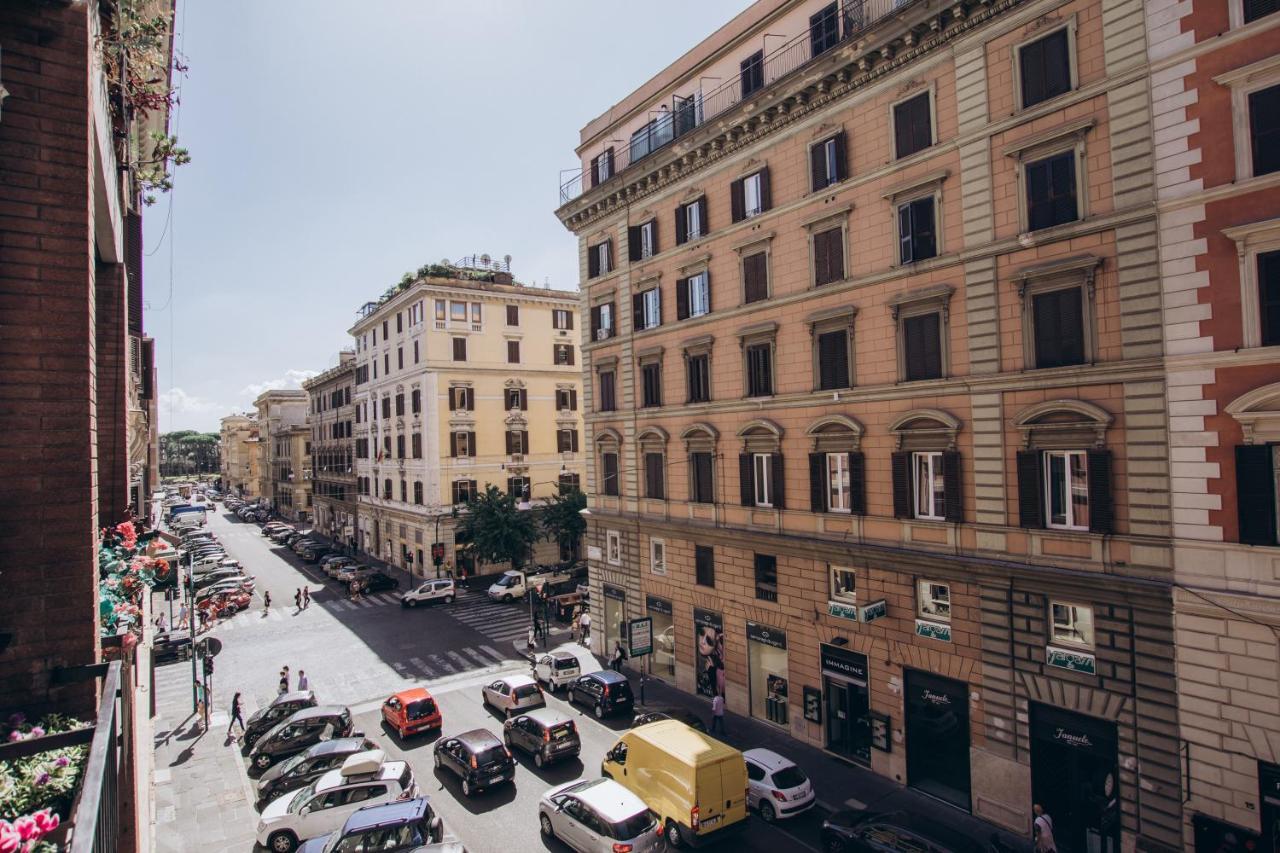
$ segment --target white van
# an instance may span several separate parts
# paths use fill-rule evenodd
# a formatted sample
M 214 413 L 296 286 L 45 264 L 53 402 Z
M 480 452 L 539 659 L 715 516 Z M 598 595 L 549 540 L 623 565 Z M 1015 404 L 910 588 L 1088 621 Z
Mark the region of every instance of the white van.
M 452 578 L 441 578 L 427 581 L 419 586 L 403 594 L 401 601 L 402 606 L 408 608 L 414 607 L 419 604 L 431 604 L 437 602 L 450 604 L 455 600 L 456 594 L 455 583 Z

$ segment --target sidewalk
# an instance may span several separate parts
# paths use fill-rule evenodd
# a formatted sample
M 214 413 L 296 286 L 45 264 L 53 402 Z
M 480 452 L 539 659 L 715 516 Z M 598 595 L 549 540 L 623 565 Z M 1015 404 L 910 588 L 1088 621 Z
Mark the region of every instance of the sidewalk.
M 783 730 L 756 719 L 729 712 L 725 719 L 726 733 L 719 739 L 739 749 L 766 748 L 785 756 L 802 768 L 812 781 L 818 796 L 818 808 L 828 812 L 846 808 L 884 812 L 903 811 L 958 830 L 985 845 L 994 834 L 1013 851 L 1029 851 L 1033 849 L 1030 841 L 875 773 L 840 760 L 825 752 L 791 737 Z M 624 667 L 631 680 L 639 708 L 684 708 L 710 722 L 710 702 L 706 697 L 690 695 L 661 680 L 649 678 L 644 685 L 645 703 L 640 705 L 639 673 Z M 512 644 L 527 660 L 530 654 L 522 640 Z

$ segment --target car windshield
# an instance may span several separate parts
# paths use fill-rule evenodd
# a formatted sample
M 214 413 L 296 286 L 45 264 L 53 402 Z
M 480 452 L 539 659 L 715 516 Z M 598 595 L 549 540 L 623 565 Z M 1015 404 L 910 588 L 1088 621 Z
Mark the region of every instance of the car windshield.
M 291 774 L 295 768 L 305 760 L 307 756 L 305 752 L 289 758 L 281 766 L 280 778 L 282 778 Z
M 482 766 L 494 762 L 504 761 L 506 758 L 506 752 L 502 746 L 497 745 L 483 748 L 476 753 L 476 760 L 478 765 Z
M 496 583 L 497 586 L 506 587 L 514 585 L 516 582 L 516 577 L 511 575 L 503 575 Z
M 298 813 L 310 800 L 315 791 L 315 782 L 301 788 L 289 803 L 287 811 L 294 814 Z
M 434 701 L 430 699 L 422 699 L 409 703 L 406 709 L 406 715 L 409 720 L 414 720 L 424 718 L 429 716 L 435 712 L 436 708 Z
M 575 730 L 575 726 L 572 721 L 568 721 L 554 726 L 550 729 L 550 737 L 554 740 L 560 740 L 571 736 Z
M 650 830 L 656 823 L 655 815 L 651 811 L 645 810 L 622 820 L 610 824 L 610 833 L 613 838 L 622 840 L 633 839 Z
M 797 787 L 807 781 L 807 777 L 803 771 L 797 766 L 792 766 L 783 768 L 773 773 L 773 780 L 776 787 L 783 789 L 787 789 Z
M 513 692 L 514 697 L 518 699 L 523 699 L 532 697 L 541 693 L 536 685 L 524 685 L 515 688 Z
M 577 660 L 573 658 L 555 658 L 554 661 L 555 668 L 558 670 L 566 670 L 575 669 L 579 666 Z

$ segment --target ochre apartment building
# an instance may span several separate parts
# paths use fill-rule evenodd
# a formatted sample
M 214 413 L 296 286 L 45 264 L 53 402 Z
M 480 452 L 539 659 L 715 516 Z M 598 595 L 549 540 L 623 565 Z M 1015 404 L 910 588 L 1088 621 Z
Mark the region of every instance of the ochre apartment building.
M 456 265 L 433 265 L 387 293 L 380 301 L 366 304 L 350 332 L 355 340 L 354 445 L 359 517 L 356 545 L 366 552 L 420 574 L 429 566 L 431 544 L 441 543 L 445 559 L 458 569 L 477 570 L 468 547 L 455 534 L 457 509 L 490 484 L 532 505 L 561 489 L 580 487 L 583 463 L 577 294 L 516 284 L 506 263 L 473 257 Z M 552 562 L 559 557 L 554 544 L 541 542 L 534 559 Z
M 304 521 L 309 518 L 310 500 L 309 468 L 310 464 L 309 431 L 307 425 L 309 398 L 307 392 L 297 389 L 273 389 L 263 392 L 255 401 L 259 433 L 259 474 L 258 495 L 265 500 L 271 509 L 288 519 Z
M 224 490 L 245 498 L 257 497 L 259 476 L 258 425 L 255 415 L 243 414 L 234 414 L 222 418 L 220 422 L 220 473 Z
M 335 542 L 354 547 L 356 526 L 356 480 L 354 456 L 354 413 L 353 396 L 356 358 L 354 350 L 344 350 L 339 353 L 338 364 L 302 384 L 310 397 L 310 412 L 309 416 L 314 527 Z
M 1139 0 L 847 3 L 760 0 L 581 130 L 581 179 L 563 188 L 558 216 L 579 237 L 592 603 L 597 651 L 611 649 L 632 617 L 654 618 L 654 674 L 707 695 L 724 690 L 730 709 L 1013 830 L 1029 833 L 1033 801 L 1054 815 L 1060 850 L 1181 849 L 1184 796 L 1174 673 L 1170 483 L 1153 136 L 1144 6 Z

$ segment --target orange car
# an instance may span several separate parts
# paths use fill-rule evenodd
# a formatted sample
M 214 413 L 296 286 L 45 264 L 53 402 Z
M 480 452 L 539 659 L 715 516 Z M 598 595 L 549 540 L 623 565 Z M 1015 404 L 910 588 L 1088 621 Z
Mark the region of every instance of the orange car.
M 382 719 L 403 738 L 430 729 L 439 729 L 442 725 L 442 716 L 436 703 L 429 692 L 424 688 L 415 688 L 395 694 L 385 701 L 382 707 Z

